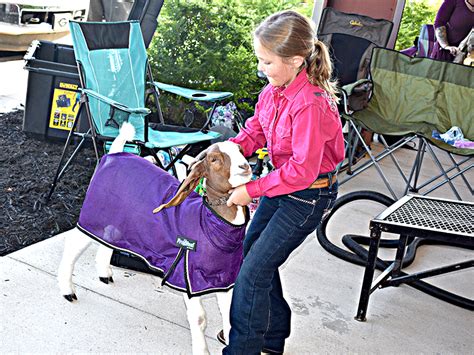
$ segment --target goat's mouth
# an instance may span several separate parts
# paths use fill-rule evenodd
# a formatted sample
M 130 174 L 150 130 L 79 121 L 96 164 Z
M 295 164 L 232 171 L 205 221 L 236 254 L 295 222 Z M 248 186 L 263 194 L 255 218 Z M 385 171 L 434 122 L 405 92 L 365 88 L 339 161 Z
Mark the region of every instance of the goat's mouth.
M 245 171 L 241 173 L 238 174 L 238 176 L 244 179 L 248 179 L 248 181 L 247 182 L 251 180 L 252 176 L 252 172 L 251 170 L 249 171 Z
M 236 174 L 228 180 L 233 189 L 234 188 L 247 183 L 251 180 L 252 176 L 252 172 L 251 171 L 249 172 L 246 171 Z

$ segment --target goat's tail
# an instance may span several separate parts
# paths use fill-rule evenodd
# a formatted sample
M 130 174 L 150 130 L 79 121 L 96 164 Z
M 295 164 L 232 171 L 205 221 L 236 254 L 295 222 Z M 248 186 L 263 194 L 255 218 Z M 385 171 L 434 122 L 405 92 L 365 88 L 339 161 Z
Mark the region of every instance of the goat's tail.
M 135 130 L 134 126 L 130 123 L 128 122 L 124 122 L 121 127 L 120 130 L 119 134 L 115 139 L 112 144 L 109 151 L 109 154 L 115 153 L 122 152 L 127 141 L 132 141 L 135 135 Z

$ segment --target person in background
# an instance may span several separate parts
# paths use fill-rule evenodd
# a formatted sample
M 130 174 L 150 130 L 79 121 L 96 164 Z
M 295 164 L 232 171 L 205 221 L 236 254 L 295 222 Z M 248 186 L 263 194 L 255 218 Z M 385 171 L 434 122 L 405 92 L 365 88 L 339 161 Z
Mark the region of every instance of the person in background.
M 459 51 L 458 46 L 474 26 L 474 0 L 444 0 L 436 16 L 434 24 L 436 37 L 437 41 L 434 46 L 431 58 L 441 60 L 452 62 Z
M 236 137 L 229 139 L 240 145 L 246 157 L 266 144 L 275 169 L 265 176 L 234 189 L 228 200 L 228 205 L 247 205 L 255 198 L 260 197 L 260 202 L 244 239 L 244 260 L 234 288 L 231 310 L 231 328 L 228 345 L 223 351 L 224 354 L 258 354 L 262 352 L 274 354 L 283 353 L 286 338 L 290 336 L 291 322 L 291 310 L 284 298 L 278 269 L 291 254 L 320 223 L 323 215 L 331 209 L 337 196 L 338 186 L 336 175 L 337 166 L 344 158 L 344 144 L 340 117 L 336 107 L 337 101 L 335 83 L 331 81 L 332 65 L 327 47 L 316 36 L 312 21 L 294 11 L 283 11 L 270 16 L 261 23 L 254 32 L 254 48 L 258 61 L 258 68 L 267 76 L 269 83 L 259 96 L 254 115 Z

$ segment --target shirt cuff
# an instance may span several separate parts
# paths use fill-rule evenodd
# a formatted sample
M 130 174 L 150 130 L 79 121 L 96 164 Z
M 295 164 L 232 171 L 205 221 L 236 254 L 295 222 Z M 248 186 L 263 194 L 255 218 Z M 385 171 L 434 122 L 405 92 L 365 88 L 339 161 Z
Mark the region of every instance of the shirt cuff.
M 245 186 L 247 191 L 247 192 L 251 198 L 257 198 L 261 196 L 261 192 L 257 182 L 257 180 L 256 180 L 248 182 Z

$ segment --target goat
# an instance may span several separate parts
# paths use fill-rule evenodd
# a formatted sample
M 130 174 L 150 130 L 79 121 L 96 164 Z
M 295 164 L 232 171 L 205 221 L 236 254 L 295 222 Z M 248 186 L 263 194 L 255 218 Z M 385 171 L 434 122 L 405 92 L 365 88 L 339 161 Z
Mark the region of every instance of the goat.
M 190 168 L 190 173 L 180 186 L 178 180 L 146 159 L 122 152 L 125 143 L 134 137 L 134 127 L 125 123 L 111 147 L 110 154 L 103 157 L 92 179 L 83 204 L 77 227 L 65 233 L 65 246 L 58 272 L 58 280 L 61 293 L 68 301 L 78 300 L 72 278 L 75 263 L 93 239 L 99 242 L 96 263 L 99 279 L 106 284 L 113 281 L 110 264 L 113 248 L 130 252 L 141 257 L 146 261 L 149 267 L 162 274 L 164 284 L 183 292 L 191 333 L 193 354 L 209 354 L 204 333 L 207 321 L 206 314 L 201 301 L 201 295 L 215 291 L 223 321 L 224 336 L 227 340 L 230 329 L 229 316 L 233 285 L 242 261 L 242 247 L 248 215 L 247 210 L 240 206 L 227 207 L 226 203 L 230 189 L 248 182 L 251 177 L 251 170 L 238 145 L 230 142 L 215 143 L 199 154 Z M 204 199 L 193 191 L 202 177 L 205 182 L 206 195 Z M 206 229 L 207 235 L 203 236 L 198 227 Z M 171 230 L 171 235 L 164 233 Z

